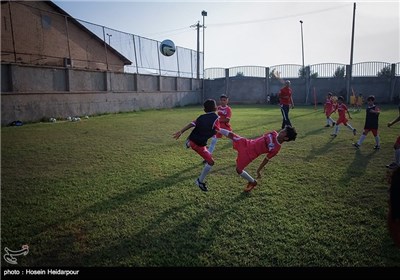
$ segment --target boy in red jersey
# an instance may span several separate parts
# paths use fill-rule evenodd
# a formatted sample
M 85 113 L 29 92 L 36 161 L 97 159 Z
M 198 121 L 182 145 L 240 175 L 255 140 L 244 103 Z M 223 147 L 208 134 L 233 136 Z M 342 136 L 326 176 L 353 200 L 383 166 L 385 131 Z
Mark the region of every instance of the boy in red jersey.
M 283 119 L 282 124 L 282 129 L 287 125 L 291 126 L 291 123 L 289 117 L 289 105 L 293 110 L 294 106 L 294 105 L 292 97 L 292 89 L 290 88 L 291 82 L 288 80 L 285 81 L 285 86 L 281 88 L 279 93 L 278 94 L 281 111 Z
M 374 95 L 370 95 L 367 99 L 368 106 L 366 110 L 366 118 L 365 123 L 364 130 L 357 143 L 355 143 L 352 145 L 358 149 L 361 145 L 370 131 L 371 131 L 375 138 L 376 145 L 374 147 L 375 151 L 380 149 L 380 139 L 378 133 L 378 126 L 380 110 L 374 103 L 375 99 Z
M 173 138 L 177 139 L 187 130 L 194 127 L 186 142 L 186 147 L 191 148 L 199 154 L 206 162 L 206 163 L 200 175 L 195 182 L 199 188 L 203 191 L 209 191 L 204 180 L 206 176 L 210 171 L 214 163 L 211 153 L 207 149 L 207 140 L 215 135 L 219 129 L 219 122 L 218 115 L 215 113 L 217 109 L 216 103 L 214 99 L 209 99 L 204 102 L 204 111 L 207 113 L 200 116 L 194 121 L 193 121 L 180 130 L 173 134 Z
M 336 124 L 334 132 L 331 136 L 336 137 L 339 131 L 339 125 L 343 123 L 343 125 L 349 128 L 353 133 L 353 135 L 356 135 L 356 129 L 354 128 L 348 123 L 348 119 L 346 117 L 346 111 L 350 120 L 351 118 L 350 113 L 348 110 L 347 106 L 343 103 L 344 99 L 343 96 L 339 96 L 338 98 L 338 102 L 337 107 L 336 106 L 334 113 L 337 109 L 339 116 L 339 117 L 337 121 L 336 120 Z
M 270 159 L 280 152 L 282 142 L 294 141 L 296 139 L 297 133 L 295 129 L 290 126 L 287 126 L 278 132 L 276 131 L 268 132 L 261 136 L 255 139 L 249 139 L 241 137 L 234 133 L 224 129 L 220 129 L 220 133 L 227 137 L 233 141 L 233 148 L 238 152 L 236 160 L 236 170 L 239 175 L 248 181 L 247 187 L 243 191 L 249 192 L 258 185 L 256 180 L 244 170 L 252 161 L 262 154 L 267 154 L 257 170 L 257 179 L 261 178 L 261 172 Z
M 219 117 L 220 128 L 225 129 L 229 131 L 233 131 L 230 124 L 230 120 L 232 115 L 232 111 L 230 107 L 229 105 L 228 107 L 229 98 L 224 94 L 223 93 L 220 97 L 220 104 L 217 108 L 217 112 Z M 212 154 L 215 148 L 215 146 L 219 138 L 222 138 L 222 133 L 221 135 L 218 131 L 217 134 L 212 137 L 211 143 L 208 149 L 211 154 Z
M 334 111 L 334 103 L 332 98 L 332 94 L 330 91 L 327 96 L 326 101 L 324 107 L 324 112 L 326 116 L 326 119 L 327 123 L 325 127 L 330 127 L 331 125 L 333 126 L 335 125 L 335 121 L 330 117 L 331 115 Z

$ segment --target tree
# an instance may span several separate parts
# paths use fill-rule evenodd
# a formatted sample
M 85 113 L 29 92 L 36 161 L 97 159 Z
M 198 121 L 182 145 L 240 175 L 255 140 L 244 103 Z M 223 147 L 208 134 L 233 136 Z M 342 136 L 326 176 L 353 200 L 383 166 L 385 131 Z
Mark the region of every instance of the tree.
M 308 67 L 301 67 L 299 70 L 298 75 L 300 78 L 304 78 L 306 76 L 307 70 L 306 72 L 307 68 Z M 312 72 L 311 74 L 310 72 L 310 77 L 313 78 L 317 78 L 318 76 L 318 72 Z
M 391 76 L 391 66 L 389 65 L 387 66 L 386 66 L 380 70 L 377 74 L 378 77 L 386 77 L 390 78 Z
M 334 75 L 332 76 L 335 78 L 344 78 L 345 76 L 345 66 L 338 66 L 335 71 Z

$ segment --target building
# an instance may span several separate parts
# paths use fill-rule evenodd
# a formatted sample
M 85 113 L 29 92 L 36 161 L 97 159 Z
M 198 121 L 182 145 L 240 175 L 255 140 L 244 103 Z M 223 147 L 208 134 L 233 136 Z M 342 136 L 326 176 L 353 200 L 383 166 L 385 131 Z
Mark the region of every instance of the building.
M 99 30 L 97 35 L 92 32 L 77 20 L 73 18 L 63 10 L 51 1 L 1 1 L 1 63 L 13 63 L 34 65 L 68 67 L 92 70 L 106 70 L 116 72 L 123 72 L 125 65 L 132 65 L 131 61 L 107 44 L 107 40 L 103 40 L 106 35 L 102 26 L 96 26 Z

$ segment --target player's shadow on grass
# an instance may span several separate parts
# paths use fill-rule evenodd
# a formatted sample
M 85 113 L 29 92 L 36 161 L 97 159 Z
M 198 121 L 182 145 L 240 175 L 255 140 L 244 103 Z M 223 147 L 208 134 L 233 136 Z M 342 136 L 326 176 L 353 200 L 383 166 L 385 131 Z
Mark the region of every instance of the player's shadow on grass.
M 375 150 L 367 154 L 363 154 L 358 148 L 355 152 L 353 161 L 352 162 L 347 168 L 343 175 L 339 180 L 339 185 L 344 185 L 348 184 L 351 180 L 352 179 L 364 176 L 365 172 L 367 168 L 368 164 L 372 157 L 377 151 Z
M 321 134 L 321 133 L 326 131 L 326 128 L 322 127 L 312 130 L 308 131 L 306 131 L 304 135 L 301 135 L 301 137 L 308 137 L 308 136 Z
M 112 266 L 120 266 L 121 263 L 127 266 L 187 267 L 210 266 L 218 264 L 215 260 L 205 258 L 209 253 L 216 240 L 229 233 L 223 230 L 224 225 L 237 219 L 236 215 L 241 204 L 247 197 L 243 195 L 239 195 L 227 203 L 223 204 L 209 203 L 206 205 L 195 205 L 191 202 L 183 203 L 179 205 L 170 207 L 159 213 L 153 216 L 148 217 L 145 224 L 139 225 L 140 230 L 133 233 L 132 235 L 106 242 L 90 251 L 83 259 L 83 266 L 91 266 L 95 264 L 102 264 L 106 263 Z
M 304 160 L 309 161 L 317 157 L 325 154 L 332 151 L 330 150 L 334 150 L 336 147 L 333 143 L 334 138 L 330 137 L 324 145 L 316 148 L 315 145 L 312 145 L 312 147 L 308 156 L 306 156 Z

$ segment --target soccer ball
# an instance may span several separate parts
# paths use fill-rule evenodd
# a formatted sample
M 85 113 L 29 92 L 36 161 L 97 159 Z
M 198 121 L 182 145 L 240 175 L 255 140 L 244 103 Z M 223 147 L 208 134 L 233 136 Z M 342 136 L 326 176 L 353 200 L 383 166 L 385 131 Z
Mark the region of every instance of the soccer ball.
M 174 42 L 168 39 L 162 41 L 160 45 L 160 52 L 165 56 L 172 56 L 175 52 L 176 48 Z

